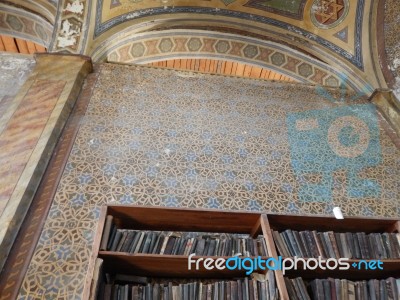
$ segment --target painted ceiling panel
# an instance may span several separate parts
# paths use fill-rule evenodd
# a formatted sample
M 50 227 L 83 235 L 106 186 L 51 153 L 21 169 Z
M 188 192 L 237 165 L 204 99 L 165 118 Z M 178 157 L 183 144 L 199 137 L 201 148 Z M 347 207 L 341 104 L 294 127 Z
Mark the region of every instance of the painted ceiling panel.
M 307 0 L 251 0 L 244 5 L 250 7 L 251 7 L 270 12 L 296 18 L 297 19 L 303 19 L 303 12 L 306 1 Z
M 99 51 L 112 52 L 116 42 L 151 32 L 162 32 L 170 30 L 203 30 L 216 33 L 231 34 L 279 43 L 306 54 L 311 58 L 319 60 L 340 72 L 339 77 L 350 78 L 358 89 L 372 91 L 374 86 L 385 87 L 376 51 L 376 30 L 380 21 L 376 18 L 378 4 L 384 0 L 59 0 L 44 0 L 32 1 L 14 0 L 14 4 L 24 7 L 31 12 L 41 10 L 41 16 L 45 16 L 48 21 L 58 11 L 54 34 L 45 33 L 50 40 L 50 44 L 43 44 L 52 52 L 61 52 L 93 56 L 97 60 Z M 0 23 L 14 26 L 14 31 L 18 31 L 16 17 L 0 11 Z M 24 35 L 17 38 L 27 39 Z M 20 28 L 30 28 L 24 25 Z
M 211 16 L 215 18 L 223 17 L 228 19 L 221 22 L 230 27 L 228 18 L 238 19 L 238 23 L 245 25 L 244 30 L 252 31 L 250 22 L 264 23 L 268 27 L 290 31 L 301 35 L 316 34 L 315 41 L 321 45 L 331 47 L 338 43 L 341 49 L 345 51 L 350 55 L 354 55 L 356 51 L 353 35 L 358 22 L 362 22 L 362 10 L 364 6 L 365 0 L 352 1 L 351 3 L 347 0 L 281 0 L 262 1 L 258 0 L 246 1 L 234 0 L 230 1 L 214 0 L 205 1 L 173 0 L 152 0 L 148 1 L 136 0 L 99 0 L 96 10 L 96 25 L 94 35 L 99 36 L 114 27 L 125 22 L 134 22 L 146 17 L 160 17 L 164 15 L 179 14 L 193 15 L 197 14 L 204 19 L 204 15 Z M 348 18 L 349 14 L 354 16 L 358 14 L 359 18 Z M 324 37 L 318 40 L 317 36 Z

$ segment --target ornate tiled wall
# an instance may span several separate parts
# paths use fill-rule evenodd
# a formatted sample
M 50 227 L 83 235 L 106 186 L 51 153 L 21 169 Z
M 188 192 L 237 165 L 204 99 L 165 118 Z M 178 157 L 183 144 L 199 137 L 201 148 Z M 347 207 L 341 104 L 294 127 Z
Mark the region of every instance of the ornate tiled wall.
M 357 95 L 351 95 L 339 90 L 334 91 L 295 84 L 285 84 L 139 67 L 101 65 L 100 75 L 62 177 L 52 206 L 20 292 L 19 299 L 81 299 L 83 286 L 100 209 L 105 203 L 115 203 L 226 209 L 317 214 L 332 214 L 332 206 L 341 206 L 345 215 L 384 216 L 399 216 L 399 197 L 400 153 L 383 129 L 381 120 L 374 107 L 367 103 Z
M 385 45 L 386 51 L 388 58 L 389 67 L 393 73 L 396 78 L 395 91 L 398 98 L 400 98 L 400 37 L 400 29 L 399 25 L 400 17 L 400 6 L 397 0 L 386 0 L 385 5 L 385 21 L 384 25 L 385 33 Z

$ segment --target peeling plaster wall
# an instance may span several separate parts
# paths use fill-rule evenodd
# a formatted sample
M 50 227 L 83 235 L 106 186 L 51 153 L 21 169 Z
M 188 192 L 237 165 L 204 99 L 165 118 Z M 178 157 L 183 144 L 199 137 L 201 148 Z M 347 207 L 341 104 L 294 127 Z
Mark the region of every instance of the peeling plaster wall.
M 389 67 L 392 71 L 396 79 L 396 83 L 393 88 L 396 95 L 399 100 L 400 98 L 400 25 L 399 27 L 400 19 L 400 5 L 399 0 L 386 0 L 385 9 L 385 45 L 388 58 Z
M 33 69 L 35 62 L 32 56 L 23 55 L 0 52 L 0 105 L 4 96 L 15 96 L 20 88 L 26 80 L 29 75 Z

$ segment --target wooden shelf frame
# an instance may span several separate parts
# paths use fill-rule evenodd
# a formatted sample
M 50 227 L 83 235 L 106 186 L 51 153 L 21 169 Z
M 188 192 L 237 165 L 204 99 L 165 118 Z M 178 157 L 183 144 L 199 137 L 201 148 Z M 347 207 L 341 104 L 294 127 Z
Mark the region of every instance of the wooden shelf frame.
M 294 215 L 280 214 L 269 214 L 260 212 L 225 211 L 208 209 L 175 208 L 126 205 L 109 205 L 102 208 L 94 243 L 92 255 L 85 284 L 84 299 L 89 299 L 90 288 L 95 261 L 98 256 L 104 260 L 103 267 L 106 272 L 117 270 L 122 273 L 146 276 L 179 278 L 177 277 L 194 278 L 232 278 L 245 276 L 245 271 L 215 270 L 188 270 L 188 257 L 181 255 L 170 255 L 136 254 L 106 251 L 99 251 L 103 229 L 107 215 L 113 215 L 113 220 L 118 228 L 152 231 L 165 231 L 235 233 L 248 234 L 254 238 L 261 234 L 265 237 L 269 256 L 277 258 L 278 254 L 272 232 L 273 230 L 282 231 L 288 229 L 300 231 L 309 230 L 343 232 L 364 232 L 369 233 L 400 232 L 400 223 L 398 219 L 392 219 L 350 217 L 340 220 L 327 216 Z M 288 271 L 285 275 L 291 278 L 302 277 L 307 280 L 332 277 L 341 279 L 358 280 L 364 280 L 372 278 L 385 278 L 393 276 L 400 276 L 400 259 L 384 259 L 384 270 L 363 271 L 352 269 L 346 271 L 334 270 L 322 270 L 318 268 L 314 270 L 306 270 L 301 269 Z M 274 271 L 281 300 L 290 300 L 282 271 Z M 349 263 L 358 262 L 362 260 L 350 259 Z M 194 258 L 207 258 L 210 256 L 195 256 Z

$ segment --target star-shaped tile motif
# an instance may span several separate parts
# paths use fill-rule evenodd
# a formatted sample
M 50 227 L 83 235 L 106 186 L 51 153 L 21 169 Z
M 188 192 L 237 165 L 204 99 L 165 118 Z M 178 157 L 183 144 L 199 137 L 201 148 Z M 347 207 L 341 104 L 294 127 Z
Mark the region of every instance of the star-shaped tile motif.
M 345 6 L 335 3 L 331 3 L 330 7 L 331 11 L 331 19 L 336 21 L 336 19 L 337 21 L 339 17 L 339 13 L 344 7 Z
M 337 3 L 337 0 L 330 0 L 328 1 L 322 1 L 322 3 L 321 7 L 316 13 L 317 16 L 321 17 L 321 23 L 325 24 L 327 21 L 331 20 L 335 21 L 338 20 L 340 11 L 342 11 L 344 7 L 343 5 Z

